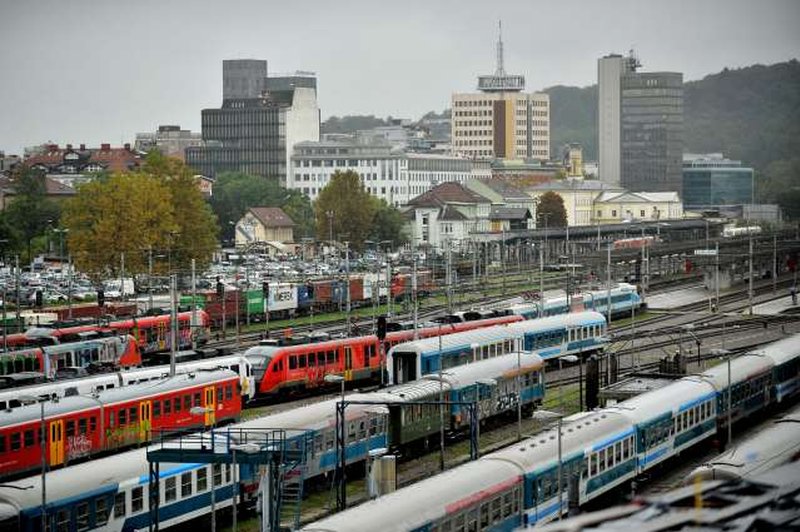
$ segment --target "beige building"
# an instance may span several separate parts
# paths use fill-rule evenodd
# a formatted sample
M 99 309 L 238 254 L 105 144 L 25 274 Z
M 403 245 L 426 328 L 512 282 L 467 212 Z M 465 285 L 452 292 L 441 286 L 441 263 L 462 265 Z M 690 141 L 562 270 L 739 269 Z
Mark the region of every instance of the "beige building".
M 454 154 L 477 159 L 527 159 L 548 160 L 550 153 L 549 95 L 542 93 L 523 93 L 525 83 L 524 76 L 506 74 L 503 64 L 503 44 L 501 35 L 497 45 L 497 68 L 493 75 L 478 76 L 478 92 L 452 94 L 451 139 Z
M 633 221 L 667 219 L 679 219 L 684 217 L 682 202 L 677 192 L 635 193 L 596 180 L 564 179 L 550 182 L 526 189 L 527 193 L 535 199 L 547 192 L 555 192 L 563 199 L 569 226 L 576 226 Z
M 503 92 L 492 93 L 458 93 L 452 95 L 452 148 L 454 153 L 473 158 L 528 159 L 528 122 L 530 121 L 531 140 L 530 158 L 540 160 L 548 160 L 550 151 L 549 116 L 549 95 L 541 93 Z
M 676 219 L 683 218 L 683 205 L 677 192 L 641 192 L 635 193 L 623 191 L 609 191 L 603 193 L 594 200 L 594 219 L 596 223 L 617 223 L 623 221 L 650 221 L 662 219 Z
M 293 243 L 293 229 L 295 224 L 282 209 L 271 207 L 253 207 L 248 210 L 235 226 L 235 243 L 237 247 L 244 247 L 259 243 L 265 243 L 282 252 L 287 248 L 283 245 Z

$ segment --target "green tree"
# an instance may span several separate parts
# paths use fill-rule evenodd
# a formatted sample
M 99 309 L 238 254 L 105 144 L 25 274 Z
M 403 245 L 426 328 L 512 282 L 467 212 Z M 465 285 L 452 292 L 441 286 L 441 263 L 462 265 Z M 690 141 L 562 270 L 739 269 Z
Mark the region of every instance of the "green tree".
M 346 234 L 354 249 L 361 250 L 364 246 L 364 241 L 368 238 L 377 208 L 377 204 L 364 187 L 358 174 L 351 170 L 342 172 L 337 170 L 332 176 L 328 184 L 322 189 L 314 206 L 318 240 L 325 241 L 332 237 L 336 240 Z
M 170 247 L 169 235 L 176 230 L 171 192 L 164 182 L 153 176 L 128 173 L 117 173 L 104 180 L 92 181 L 79 187 L 77 195 L 65 203 L 62 222 L 68 230 L 68 243 L 77 268 L 96 277 L 118 273 L 121 266 L 121 257 L 124 252 L 126 272 L 139 273 L 147 271 L 149 249 L 157 253 Z
M 406 221 L 402 213 L 396 208 L 390 205 L 383 199 L 372 198 L 376 206 L 370 237 L 374 242 L 389 241 L 394 249 L 408 241 L 408 236 L 404 233 L 404 228 Z
M 5 216 L 8 223 L 14 228 L 20 239 L 26 246 L 27 256 L 27 261 L 32 260 L 32 243 L 34 238 L 45 233 L 49 227 L 58 225 L 60 209 L 57 203 L 47 197 L 45 177 L 42 172 L 26 167 L 21 167 L 17 173 L 12 177 L 15 195 L 13 200 L 6 209 Z
M 542 228 L 546 226 L 551 227 L 565 227 L 567 224 L 567 215 L 563 199 L 559 194 L 549 191 L 540 196 L 536 214 L 537 224 L 537 228 Z
M 165 156 L 156 150 L 147 155 L 145 163 L 137 173 L 141 176 L 151 176 L 165 185 L 169 192 L 174 228 L 170 234 L 169 251 L 172 268 L 187 271 L 191 266 L 191 260 L 195 259 L 198 267 L 202 268 L 209 264 L 218 243 L 219 230 L 216 217 L 198 187 L 192 171 L 180 160 Z
M 314 227 L 314 215 L 312 206 L 307 196 L 296 190 L 288 190 L 280 185 L 274 180 L 239 172 L 227 172 L 219 175 L 214 186 L 214 193 L 211 199 L 211 206 L 219 221 L 223 240 L 232 240 L 234 236 L 234 225 L 249 208 L 258 206 L 279 207 L 297 224 L 295 238 L 312 235 Z

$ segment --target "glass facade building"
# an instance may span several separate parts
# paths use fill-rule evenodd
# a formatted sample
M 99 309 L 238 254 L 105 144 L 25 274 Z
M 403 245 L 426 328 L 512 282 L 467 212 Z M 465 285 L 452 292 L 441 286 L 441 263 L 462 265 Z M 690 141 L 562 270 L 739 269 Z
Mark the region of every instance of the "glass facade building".
M 663 72 L 644 73 L 628 72 L 621 76 L 621 158 L 620 181 L 622 186 L 630 191 L 643 192 L 681 191 L 682 181 L 683 123 L 683 82 L 681 73 Z
M 683 200 L 686 208 L 699 208 L 749 204 L 753 204 L 753 196 L 754 174 L 752 168 L 742 167 L 740 161 L 734 161 L 718 159 L 701 159 L 685 161 L 683 169 Z

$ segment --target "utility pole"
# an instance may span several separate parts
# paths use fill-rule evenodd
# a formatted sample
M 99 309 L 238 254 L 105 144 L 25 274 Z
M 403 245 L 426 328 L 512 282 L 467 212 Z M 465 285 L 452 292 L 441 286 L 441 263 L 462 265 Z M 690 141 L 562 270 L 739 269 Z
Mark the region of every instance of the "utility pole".
M 125 285 L 124 281 L 125 275 L 125 253 L 121 251 L 121 256 L 120 289 L 120 295 L 121 301 L 126 301 L 125 294 Z
M 191 260 L 191 280 L 192 286 L 191 309 L 191 321 L 190 325 L 191 343 L 193 350 L 197 348 L 195 329 L 197 325 L 196 306 L 196 261 L 193 257 Z
M 749 271 L 748 294 L 748 303 L 749 315 L 753 315 L 753 242 L 752 231 L 749 234 Z
M 413 337 L 415 341 L 419 339 L 418 332 L 417 286 L 417 265 L 416 248 L 414 244 L 414 240 L 412 238 L 412 294 L 411 294 L 413 306 Z
M 20 308 L 21 304 L 20 297 L 20 280 L 19 257 L 18 253 L 15 257 L 15 316 L 16 322 L 15 327 L 19 329 L 20 323 Z
M 387 319 L 392 317 L 392 305 L 391 282 L 391 259 L 388 252 L 386 258 L 386 287 L 385 285 L 387 304 Z
M 607 250 L 607 323 L 610 327 L 612 319 L 611 317 L 612 311 L 611 313 L 612 308 L 611 304 L 612 300 L 611 295 L 611 284 L 612 280 L 611 265 L 611 253 L 612 245 L 610 241 Z
M 439 351 L 438 355 L 439 361 L 438 368 L 439 390 L 439 411 L 440 433 L 440 454 L 439 458 L 440 464 L 440 471 L 445 471 L 444 447 L 445 443 L 444 424 L 444 403 L 443 376 L 442 337 L 441 330 L 442 325 L 440 321 L 438 328 L 438 343 Z
M 446 269 L 447 303 L 448 314 L 453 314 L 452 279 L 451 247 L 451 244 L 450 240 L 447 241 L 446 260 Z
M 170 377 L 174 377 L 176 370 L 177 335 L 177 318 L 176 275 L 170 274 L 170 328 Z
M 351 325 L 350 321 L 351 307 L 350 282 L 349 248 L 349 241 L 345 241 L 345 250 L 346 254 L 345 259 L 346 281 L 345 292 L 346 290 L 346 326 L 347 336 L 350 337 L 351 335 Z
M 72 310 L 73 304 L 72 299 L 72 295 L 73 267 L 71 257 L 71 253 L 68 256 L 68 295 L 67 299 L 68 303 L 68 319 L 73 319 Z
M 772 265 L 773 291 L 774 295 L 777 291 L 777 235 L 773 235 L 773 256 Z
M 544 316 L 544 307 L 545 303 L 544 292 L 544 247 L 540 245 L 539 254 L 540 285 L 539 298 L 539 316 L 540 318 Z
M 717 239 L 715 247 L 715 300 L 715 304 L 716 312 L 720 311 L 719 307 L 720 277 L 720 273 L 719 268 L 720 264 L 719 253 L 719 242 Z
M 152 310 L 153 306 L 152 283 L 153 258 L 152 249 L 152 244 L 149 248 L 148 259 L 148 310 Z

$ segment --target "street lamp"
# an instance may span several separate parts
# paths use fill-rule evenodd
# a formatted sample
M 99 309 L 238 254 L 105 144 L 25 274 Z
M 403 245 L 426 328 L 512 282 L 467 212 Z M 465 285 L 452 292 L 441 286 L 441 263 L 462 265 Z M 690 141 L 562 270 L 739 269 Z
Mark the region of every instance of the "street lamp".
M 577 356 L 573 355 L 565 355 L 558 358 L 559 366 L 559 373 L 561 373 L 562 367 L 562 362 L 565 362 L 569 364 L 572 364 L 580 360 Z M 559 383 L 559 409 L 563 412 L 563 384 Z
M 46 469 L 47 465 L 46 460 L 46 436 L 45 413 L 45 401 L 39 397 L 31 395 L 22 395 L 17 397 L 21 404 L 34 404 L 38 402 L 40 406 L 40 431 L 41 467 L 41 477 L 42 487 L 41 494 L 42 498 L 41 503 L 41 527 L 42 531 L 47 530 L 46 503 Z
M 732 440 L 732 394 L 731 371 L 731 366 L 732 352 L 729 350 L 716 348 L 711 350 L 712 355 L 720 358 L 725 357 L 727 362 L 727 385 L 728 385 L 726 406 L 727 408 L 727 443 L 730 444 Z
M 233 482 L 233 504 L 232 527 L 232 532 L 237 532 L 238 524 L 238 497 L 239 493 L 237 464 L 236 459 L 236 455 L 237 451 L 247 454 L 255 454 L 261 450 L 260 446 L 254 443 L 242 443 L 244 444 L 232 445 L 229 448 L 232 454 Z M 213 474 L 212 476 L 212 487 L 213 485 Z
M 216 464 L 212 462 L 211 487 L 211 531 L 216 532 L 215 500 L 215 468 Z M 189 413 L 194 416 L 203 416 L 214 413 L 214 409 L 210 407 L 195 406 L 189 409 Z M 212 416 L 211 431 L 211 444 L 212 454 L 214 451 L 214 438 L 215 418 Z
M 558 483 L 558 520 L 562 520 L 563 506 L 562 500 L 563 494 L 563 480 L 562 457 L 562 424 L 563 414 L 545 410 L 539 410 L 534 414 L 534 418 L 538 418 L 543 420 L 557 418 L 557 437 Z

